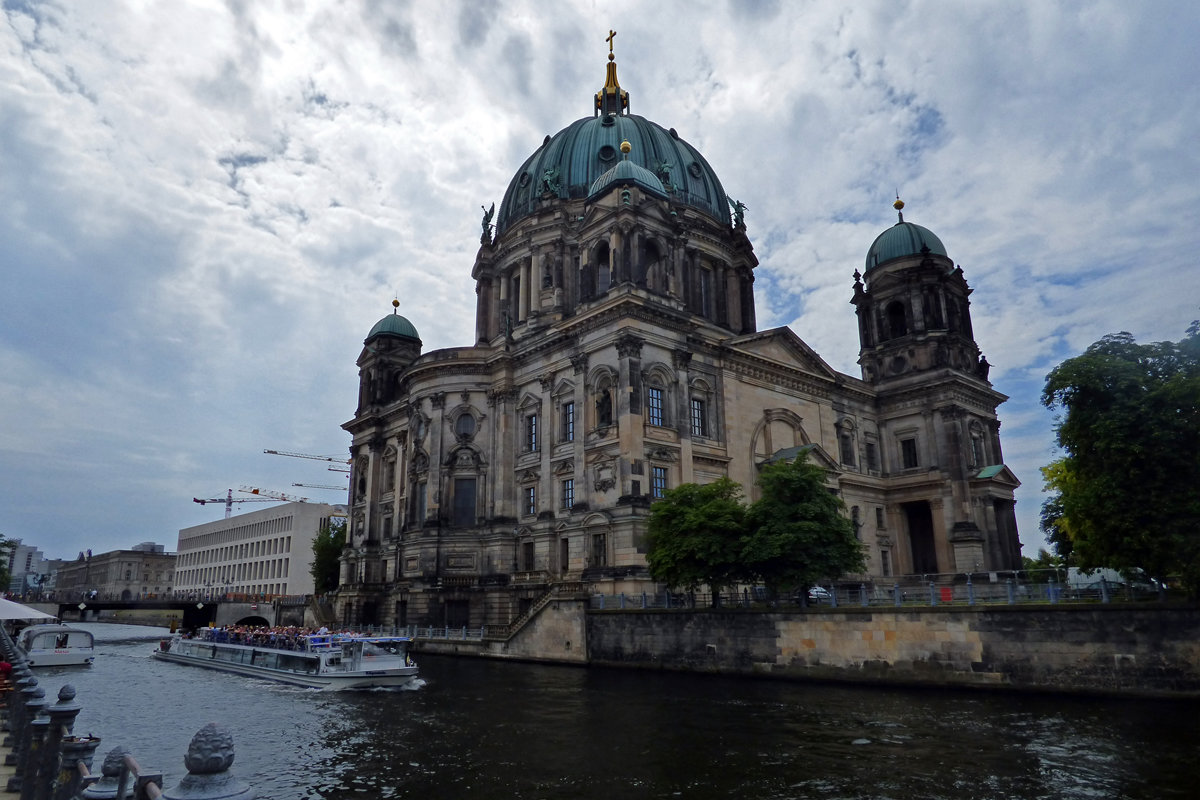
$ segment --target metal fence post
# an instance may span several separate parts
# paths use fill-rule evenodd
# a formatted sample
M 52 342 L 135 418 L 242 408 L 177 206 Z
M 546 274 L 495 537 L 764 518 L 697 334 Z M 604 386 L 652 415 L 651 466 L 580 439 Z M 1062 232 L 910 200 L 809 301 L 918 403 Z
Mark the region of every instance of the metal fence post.
M 938 604 L 935 582 L 931 581 L 930 580 L 929 584 L 930 606 L 937 606 Z
M 1101 575 L 1100 586 L 1101 603 L 1110 603 L 1110 598 L 1108 590 L 1107 582 L 1104 576 Z
M 75 720 L 82 707 L 75 701 L 76 691 L 70 684 L 61 687 L 58 694 L 58 701 L 48 709 L 49 727 L 41 759 L 39 780 L 34 788 L 34 800 L 48 800 L 54 792 L 60 773 L 62 745 L 65 738 L 71 732 Z
M 838 605 L 837 594 L 837 584 L 832 584 L 830 593 L 831 601 L 831 607 L 835 609 Z
M 894 601 L 894 607 L 901 607 L 902 601 L 901 592 L 898 583 L 894 583 L 893 587 Z
M 175 786 L 161 793 L 165 800 L 251 800 L 257 795 L 252 788 L 228 771 L 234 760 L 233 738 L 227 730 L 210 722 L 192 737 L 185 759 L 188 774 Z M 161 786 L 161 774 L 157 780 Z
M 25 775 L 31 771 L 36 771 L 36 754 L 32 748 L 32 737 L 35 729 L 34 724 L 48 703 L 44 698 L 44 690 L 36 686 L 36 679 L 31 679 L 31 686 L 21 691 L 26 697 L 21 731 L 14 731 L 14 745 L 12 755 L 16 756 L 14 763 L 18 765 L 18 770 L 8 781 L 7 792 L 22 792 Z M 48 720 L 42 720 L 43 724 L 48 725 Z
M 622 611 L 625 607 L 625 601 L 626 599 L 623 591 L 619 596 L 619 606 Z
M 1015 604 L 1016 600 L 1015 591 L 1015 587 L 1013 579 L 1011 577 L 1006 580 L 1006 586 L 1008 602 L 1009 605 Z
M 861 605 L 865 607 L 869 605 L 869 600 L 866 587 L 864 583 L 860 583 L 860 599 Z
M 972 580 L 970 575 L 968 575 L 966 585 L 967 585 L 968 599 L 968 605 L 975 605 L 975 598 Z
M 81 794 L 83 800 L 122 800 L 131 793 L 127 790 L 121 793 L 118 781 L 124 770 L 124 758 L 130 755 L 129 748 L 119 744 L 107 753 L 101 767 L 101 777 L 90 786 L 86 787 Z
M 1047 586 L 1047 591 L 1050 604 L 1056 604 L 1058 599 L 1057 594 L 1057 586 L 1052 576 Z
M 641 594 L 641 608 L 646 610 L 647 606 L 647 594 L 643 591 Z
M 70 736 L 62 743 L 61 766 L 57 777 L 52 800 L 72 800 L 78 797 L 84 780 L 77 765 L 81 764 L 90 771 L 93 761 L 94 755 L 101 742 L 100 738 L 89 736 Z

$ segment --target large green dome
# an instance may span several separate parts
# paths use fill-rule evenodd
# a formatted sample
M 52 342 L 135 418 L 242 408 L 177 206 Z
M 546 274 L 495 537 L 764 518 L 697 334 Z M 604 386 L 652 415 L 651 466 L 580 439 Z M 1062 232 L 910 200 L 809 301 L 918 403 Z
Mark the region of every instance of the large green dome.
M 948 253 L 939 238 L 925 227 L 913 223 L 901 221 L 877 236 L 867 253 L 865 269 L 868 271 L 888 261 L 898 258 L 926 254 L 926 247 L 930 253 L 948 257 Z
M 414 325 L 405 317 L 393 312 L 380 320 L 373 326 L 365 341 L 368 342 L 378 336 L 392 336 L 414 340 L 420 345 L 421 341 Z
M 578 120 L 547 139 L 514 175 L 505 193 L 496 224 L 496 231 L 499 235 L 521 219 L 534 213 L 544 195 L 565 199 L 583 199 L 589 196 L 596 181 L 622 162 L 621 141 L 630 141 L 629 160 L 635 165 L 647 170 L 674 200 L 702 211 L 725 223 L 729 221 L 728 201 L 720 181 L 702 155 L 674 132 L 640 116 L 629 114 L 603 114 Z

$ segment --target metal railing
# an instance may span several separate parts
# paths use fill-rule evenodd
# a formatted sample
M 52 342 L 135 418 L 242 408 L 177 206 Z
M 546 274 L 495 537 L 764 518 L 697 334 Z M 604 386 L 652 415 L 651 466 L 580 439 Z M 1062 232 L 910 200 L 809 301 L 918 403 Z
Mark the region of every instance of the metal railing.
M 714 607 L 771 609 L 804 607 L 815 608 L 892 607 L 897 608 L 960 605 L 1072 604 L 1163 601 L 1169 597 L 1162 585 L 1117 582 L 1101 577 L 1093 581 L 1066 582 L 1056 571 L 1022 571 L 1009 573 L 984 573 L 947 575 L 909 576 L 889 582 L 829 582 L 786 594 L 772 593 L 764 587 L 744 587 L 719 593 L 715 599 L 710 592 L 668 592 L 591 595 L 591 608 L 601 610 L 710 608 Z
M 7 731 L 5 763 L 17 769 L 4 788 L 9 793 L 19 793 L 20 800 L 76 800 L 80 798 L 132 798 L 136 800 L 157 800 L 163 796 L 163 772 L 142 769 L 126 747 L 116 747 L 105 757 L 100 774 L 92 773 L 93 759 L 102 739 L 89 735 L 75 735 L 72 728 L 82 708 L 71 685 L 62 686 L 53 705 L 5 628 L 0 627 L 0 654 L 12 667 L 11 673 L 0 684 L 0 695 L 3 699 L 3 729 Z M 226 730 L 211 722 L 193 736 L 184 763 L 200 765 L 167 794 L 178 797 L 186 781 L 186 796 L 194 800 L 237 800 L 254 796 L 250 787 L 227 771 L 234 758 L 232 738 Z

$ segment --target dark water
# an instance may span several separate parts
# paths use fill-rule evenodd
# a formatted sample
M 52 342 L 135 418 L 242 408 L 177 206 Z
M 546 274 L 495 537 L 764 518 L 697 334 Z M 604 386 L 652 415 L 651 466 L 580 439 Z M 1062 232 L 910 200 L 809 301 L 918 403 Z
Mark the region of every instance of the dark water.
M 93 625 L 100 652 L 94 667 L 38 670 L 38 678 L 51 698 L 64 682 L 75 684 L 84 707 L 75 730 L 103 737 L 100 754 L 125 743 L 143 766 L 164 770 L 168 788 L 184 775 L 182 760 L 191 736 L 210 720 L 232 729 L 237 756 L 232 770 L 266 798 L 567 798 L 615 800 L 626 798 L 945 798 L 949 800 L 1004 798 L 1200 798 L 1200 702 L 1109 700 L 950 691 L 884 690 L 611 670 L 589 670 L 426 656 L 420 660 L 425 685 L 412 691 L 318 692 L 154 661 L 148 656 L 160 630 L 120 625 Z

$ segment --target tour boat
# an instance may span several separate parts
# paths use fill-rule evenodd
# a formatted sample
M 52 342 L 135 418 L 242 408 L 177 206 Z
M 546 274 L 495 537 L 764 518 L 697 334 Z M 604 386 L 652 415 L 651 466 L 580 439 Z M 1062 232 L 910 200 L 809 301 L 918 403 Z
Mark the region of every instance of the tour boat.
M 271 638 L 232 640 L 221 631 L 203 628 L 195 639 L 178 635 L 160 642 L 152 656 L 160 660 L 197 666 L 311 688 L 330 689 L 353 689 L 406 686 L 416 680 L 418 670 L 407 654 L 409 639 L 405 637 L 336 635 L 332 634 Z
M 27 627 L 20 631 L 17 640 L 17 647 L 24 655 L 29 667 L 76 665 L 90 665 L 94 660 L 95 654 L 93 633 L 61 624 L 39 624 Z

